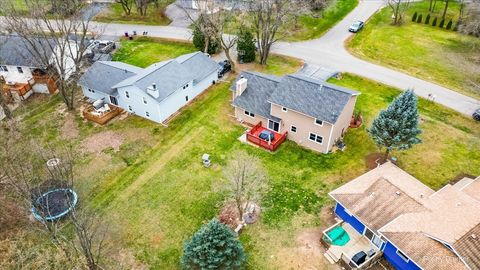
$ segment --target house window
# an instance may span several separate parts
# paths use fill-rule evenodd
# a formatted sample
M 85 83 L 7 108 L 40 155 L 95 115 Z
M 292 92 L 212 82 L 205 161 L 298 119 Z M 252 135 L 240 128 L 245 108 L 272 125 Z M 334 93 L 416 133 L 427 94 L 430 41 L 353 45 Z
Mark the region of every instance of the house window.
M 22 67 L 17 67 L 17 70 L 19 73 L 23 73 L 23 71 Z
M 7 66 L 0 66 L 0 71 L 8 72 L 8 70 Z
M 130 111 L 132 111 L 132 109 L 131 105 L 128 105 L 129 112 Z
M 255 114 L 245 110 L 244 113 L 244 114 L 249 116 L 253 118 L 254 116 L 255 118 Z
M 186 95 L 185 99 L 188 103 L 189 100 L 189 97 L 187 96 Z
M 282 111 L 285 112 L 289 111 L 288 110 L 286 107 L 282 107 Z
M 126 98 L 130 98 L 129 92 L 127 91 L 125 91 Z
M 291 132 L 296 133 L 297 131 L 297 127 L 295 126 L 291 126 L 291 130 L 290 128 Z
M 318 119 L 315 119 L 315 123 L 316 125 L 323 126 L 323 121 Z
M 312 141 L 316 142 L 320 144 L 322 144 L 323 140 L 323 137 L 313 133 L 310 133 L 309 138 Z
M 143 99 L 143 103 L 146 104 L 147 104 L 147 101 L 145 97 L 141 98 Z
M 397 249 L 396 253 L 400 258 L 406 262 L 409 262 L 409 259 L 404 253 Z
M 94 93 L 95 93 L 95 90 L 91 89 L 88 89 L 89 92 Z
M 149 112 L 146 112 L 146 116 L 149 117 L 150 117 L 150 116 Z

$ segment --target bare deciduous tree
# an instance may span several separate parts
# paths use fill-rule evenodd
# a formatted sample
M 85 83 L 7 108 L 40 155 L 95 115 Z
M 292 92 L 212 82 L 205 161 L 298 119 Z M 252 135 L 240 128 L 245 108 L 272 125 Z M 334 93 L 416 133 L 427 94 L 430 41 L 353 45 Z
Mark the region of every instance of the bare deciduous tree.
M 141 16 L 145 16 L 147 15 L 148 5 L 150 4 L 150 0 L 136 0 L 136 3 L 137 11 Z
M 134 2 L 133 0 L 115 0 L 115 4 L 116 3 L 120 4 L 123 10 L 125 15 L 127 16 L 131 14 L 132 7 Z
M 69 110 L 74 110 L 74 100 L 76 92 L 78 88 L 76 82 L 80 75 L 80 71 L 83 61 L 84 54 L 88 46 L 88 39 L 93 33 L 93 28 L 90 23 L 92 18 L 83 12 L 83 6 L 81 2 L 76 0 L 64 0 L 53 9 L 51 4 L 45 4 L 45 0 L 25 0 L 25 5 L 29 13 L 25 15 L 25 10 L 19 10 L 12 0 L 6 0 L 11 2 L 4 11 L 5 15 L 4 20 L 5 26 L 8 31 L 17 35 L 24 41 L 25 47 L 30 53 L 32 57 L 42 64 L 50 78 L 54 79 L 57 87 L 64 102 Z
M 248 208 L 250 203 L 254 202 L 258 203 L 266 191 L 268 186 L 266 173 L 262 167 L 259 159 L 244 152 L 236 152 L 233 159 L 228 164 L 224 171 L 225 176 L 228 181 L 224 187 L 228 198 L 234 201 L 238 211 L 238 219 L 243 222 L 243 216 Z
M 260 64 L 266 65 L 273 44 L 279 40 L 285 37 L 286 33 L 282 28 L 290 23 L 294 23 L 297 17 L 305 11 L 306 5 L 306 1 L 296 0 L 257 0 L 255 1 L 251 1 L 249 5 L 249 12 L 252 18 L 253 24 L 253 29 L 256 35 L 260 60 Z
M 24 203 L 26 209 L 36 208 L 39 216 L 42 231 L 48 235 L 52 244 L 62 251 L 63 255 L 70 263 L 93 270 L 98 269 L 105 245 L 103 240 L 106 234 L 105 228 L 101 223 L 97 215 L 86 207 L 81 208 L 70 205 L 71 211 L 63 221 L 47 221 L 46 217 L 51 215 L 50 208 L 39 205 L 37 199 L 47 191 L 60 188 L 75 189 L 74 155 L 70 149 L 66 147 L 61 151 L 51 148 L 47 149 L 38 147 L 36 143 L 18 139 L 20 136 L 18 123 L 11 121 L 4 125 L 0 132 L 1 138 L 7 138 L 0 144 L 0 170 L 3 174 L 3 181 L 9 188 L 10 194 L 15 194 L 19 202 Z M 47 161 L 53 158 L 60 160 L 53 166 L 47 165 Z M 70 236 L 70 228 L 75 234 L 75 238 Z
M 466 10 L 464 19 L 462 21 L 459 30 L 463 33 L 470 35 L 477 36 L 475 37 L 480 37 L 480 2 L 479 0 L 475 0 L 470 3 L 466 6 Z
M 404 15 L 409 6 L 410 2 L 410 0 L 386 0 L 386 4 L 389 6 L 392 11 L 392 24 L 397 25 L 399 25 L 403 23 Z

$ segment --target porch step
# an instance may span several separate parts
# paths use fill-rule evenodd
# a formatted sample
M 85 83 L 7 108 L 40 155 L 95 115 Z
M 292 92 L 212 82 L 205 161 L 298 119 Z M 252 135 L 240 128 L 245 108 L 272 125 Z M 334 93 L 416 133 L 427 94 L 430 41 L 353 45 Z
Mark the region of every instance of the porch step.
M 330 256 L 328 250 L 325 254 L 324 252 L 324 257 L 328 260 L 331 265 L 332 263 L 332 265 L 336 263 L 334 259 Z

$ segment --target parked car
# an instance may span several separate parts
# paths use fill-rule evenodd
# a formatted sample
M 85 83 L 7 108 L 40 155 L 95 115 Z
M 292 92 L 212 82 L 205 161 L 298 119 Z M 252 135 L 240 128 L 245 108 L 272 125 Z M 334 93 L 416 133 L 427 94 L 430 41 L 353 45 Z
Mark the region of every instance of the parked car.
M 227 60 L 225 60 L 218 63 L 218 77 L 221 78 L 228 72 L 231 71 L 232 65 L 231 67 L 231 63 Z
M 267 130 L 263 130 L 259 135 L 259 138 L 266 141 L 270 141 L 270 142 L 274 141 L 275 137 L 273 132 Z
M 349 32 L 357 33 L 359 31 L 363 28 L 364 24 L 364 22 L 360 21 L 355 21 L 349 28 Z
M 472 115 L 475 120 L 480 121 L 480 108 L 476 110 L 473 114 L 474 115 Z

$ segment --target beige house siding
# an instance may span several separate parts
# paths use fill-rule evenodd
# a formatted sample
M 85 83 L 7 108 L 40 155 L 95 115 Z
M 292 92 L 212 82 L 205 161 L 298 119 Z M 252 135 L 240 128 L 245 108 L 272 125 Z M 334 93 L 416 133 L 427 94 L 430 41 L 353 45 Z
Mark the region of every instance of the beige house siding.
M 244 112 L 246 111 L 243 109 L 238 107 L 234 107 L 235 109 L 235 116 L 237 120 L 241 122 L 245 122 L 251 125 L 255 125 L 262 121 L 262 126 L 267 127 L 268 123 L 268 119 L 259 115 L 255 114 L 255 117 L 251 117 L 247 115 Z
M 289 108 L 287 112 L 283 111 L 281 106 L 272 103 L 271 111 L 271 115 L 282 119 L 280 126 L 280 132 L 288 131 L 288 138 L 302 146 L 316 151 L 325 153 L 329 151 L 328 144 L 333 125 L 324 121 L 322 126 L 315 124 L 315 118 L 290 110 Z M 323 137 L 323 141 L 322 144 L 312 141 L 309 138 L 311 132 Z M 295 133 L 291 131 L 291 126 L 294 126 L 298 129 Z
M 357 96 L 352 96 L 337 120 L 333 129 L 332 135 L 330 143 L 330 148 L 333 146 L 336 140 L 342 137 L 342 130 L 344 135 L 345 134 L 349 128 L 351 119 L 354 111 Z

